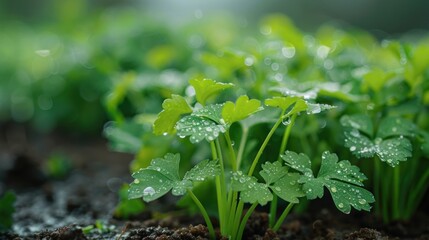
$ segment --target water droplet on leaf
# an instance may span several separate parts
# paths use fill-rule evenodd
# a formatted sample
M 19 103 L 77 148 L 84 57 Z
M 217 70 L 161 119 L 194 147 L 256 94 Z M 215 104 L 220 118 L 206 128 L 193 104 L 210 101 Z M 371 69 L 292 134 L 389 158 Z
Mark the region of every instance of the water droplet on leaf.
M 152 196 L 156 193 L 155 192 L 154 188 L 149 186 L 150 187 L 146 187 L 143 191 L 143 196 Z

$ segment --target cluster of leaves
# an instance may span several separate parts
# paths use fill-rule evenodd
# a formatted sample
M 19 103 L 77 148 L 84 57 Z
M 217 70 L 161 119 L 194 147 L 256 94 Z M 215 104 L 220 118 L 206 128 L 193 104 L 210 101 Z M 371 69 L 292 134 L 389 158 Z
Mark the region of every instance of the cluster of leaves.
M 372 183 L 376 198 L 388 203 L 376 205 L 376 212 L 386 220 L 409 218 L 419 205 L 429 186 L 429 172 L 427 159 L 429 155 L 429 137 L 428 126 L 429 83 L 428 38 L 411 36 L 400 40 L 391 39 L 379 41 L 369 33 L 353 29 L 349 31 L 328 25 L 320 27 L 314 34 L 305 33 L 296 28 L 288 18 L 282 15 L 272 15 L 262 18 L 256 29 L 237 27 L 234 21 L 225 24 L 228 38 L 220 39 L 207 26 L 211 26 L 209 19 L 192 25 L 196 32 L 187 30 L 174 38 L 185 40 L 164 43 L 145 54 L 145 65 L 134 61 L 135 67 L 128 69 L 119 69 L 120 73 L 114 75 L 110 93 L 106 99 L 107 109 L 115 122 L 106 128 L 106 134 L 116 149 L 134 153 L 136 157 L 131 167 L 133 171 L 149 166 L 151 160 L 173 150 L 180 153 L 184 159 L 193 159 L 182 163 L 190 168 L 197 157 L 207 152 L 210 148 L 198 148 L 170 135 L 177 132 L 180 137 L 190 136 L 191 144 L 209 140 L 231 131 L 232 142 L 243 143 L 248 148 L 238 148 L 236 166 L 248 167 L 249 162 L 242 160 L 256 153 L 257 136 L 269 131 L 266 123 L 275 122 L 276 111 L 269 109 L 256 111 L 257 101 L 276 95 L 298 98 L 307 104 L 305 112 L 320 113 L 334 105 L 338 106 L 337 110 L 294 120 L 295 128 L 291 130 L 288 148 L 292 151 L 306 153 L 317 167 L 322 163 L 318 158 L 325 150 L 340 152 L 345 159 L 364 158 L 375 158 L 374 164 L 380 160 L 388 164 L 364 168 Z M 403 183 L 398 183 L 391 186 L 379 184 L 384 181 L 380 176 L 386 171 L 388 178 L 405 179 Z M 211 80 L 204 83 L 192 80 L 190 88 L 186 83 L 187 79 L 201 78 L 201 76 L 209 76 L 225 83 L 214 84 Z M 227 91 L 216 96 L 222 104 L 214 105 L 207 104 L 218 91 L 230 88 L 233 82 L 238 91 Z M 248 110 L 256 112 L 246 117 L 246 113 L 234 113 L 229 117 L 224 111 L 234 112 L 234 108 L 245 109 L 248 101 L 253 101 Z M 389 206 L 384 212 L 404 210 L 391 217 L 381 213 L 381 206 Z M 199 93 L 210 82 L 216 86 L 212 92 Z M 263 153 L 264 158 L 276 159 L 276 150 Z M 164 104 L 160 119 L 157 115 L 163 98 L 169 98 Z M 197 37 L 201 44 L 183 46 Z M 195 97 L 199 105 L 191 106 L 187 103 Z M 241 129 L 245 138 L 233 136 Z M 177 52 L 184 55 L 170 56 L 167 52 Z M 283 119 L 284 124 L 292 120 L 292 115 Z M 401 203 L 400 196 L 408 196 L 408 200 Z M 395 199 L 398 204 L 390 204 L 388 199 Z M 237 99 L 236 103 L 228 102 L 233 96 Z M 240 128 L 231 124 L 238 120 Z M 325 102 L 330 105 L 318 104 L 314 102 Z M 166 51 L 177 48 L 181 51 Z M 152 130 L 159 135 L 153 137 Z M 358 127 L 354 122 L 365 125 Z M 153 130 L 151 125 L 157 121 Z M 366 162 L 357 162 L 365 166 Z M 388 189 L 382 193 L 381 188 Z
M 329 190 L 337 208 L 344 213 L 349 213 L 352 207 L 358 210 L 370 210 L 370 204 L 375 201 L 373 195 L 362 187 L 362 181 L 367 178 L 354 166 L 347 161 L 338 161 L 337 155 L 327 152 L 323 153 L 320 169 L 316 177 L 312 170 L 312 162 L 306 155 L 284 150 L 288 136 L 297 116 L 303 112 L 310 116 L 335 107 L 330 105 L 311 102 L 300 97 L 278 96 L 266 99 L 264 103 L 271 110 L 278 109 L 274 118 L 267 122 L 275 122 L 257 153 L 247 173 L 243 175 L 240 157 L 236 158 L 236 151 L 231 141 L 230 130 L 234 123 L 239 123 L 243 130 L 240 138 L 245 141 L 244 132 L 254 126 L 267 121 L 251 119 L 259 112 L 265 111 L 260 100 L 252 99 L 242 94 L 235 102 L 227 101 L 223 103 L 208 104 L 209 100 L 234 85 L 217 82 L 210 79 L 194 79 L 189 82 L 194 89 L 196 102 L 192 107 L 181 95 L 173 95 L 162 104 L 163 108 L 154 122 L 154 133 L 162 135 L 175 134 L 180 138 L 188 137 L 192 144 L 207 142 L 211 145 L 212 160 L 200 161 L 181 178 L 179 172 L 180 158 L 178 154 L 167 153 L 163 158 L 157 158 L 151 161 L 150 165 L 133 173 L 134 182 L 130 183 L 129 198 L 141 198 L 148 202 L 157 199 L 171 191 L 173 195 L 179 196 L 189 193 L 205 218 L 213 238 L 214 231 L 206 210 L 192 191 L 198 182 L 215 178 L 218 209 L 221 233 L 234 239 L 241 239 L 246 221 L 257 205 L 265 205 L 278 197 L 293 205 L 299 202 L 300 197 L 311 199 L 323 197 L 325 187 Z M 262 163 L 259 175 L 265 182 L 261 183 L 253 173 L 268 142 L 281 124 L 287 125 L 280 152 L 285 165 L 280 161 Z M 277 231 L 291 207 L 290 206 L 272 227 Z M 253 204 L 245 216 L 241 219 L 244 203 Z M 239 145 L 238 154 L 245 147 L 245 143 Z M 228 152 L 228 158 L 222 157 Z M 278 208 L 274 203 L 274 209 Z

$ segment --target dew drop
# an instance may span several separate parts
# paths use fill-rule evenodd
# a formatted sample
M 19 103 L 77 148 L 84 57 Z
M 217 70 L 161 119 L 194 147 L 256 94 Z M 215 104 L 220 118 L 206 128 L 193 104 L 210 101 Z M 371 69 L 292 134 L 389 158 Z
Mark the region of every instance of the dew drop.
M 338 206 L 339 208 L 343 208 L 344 206 L 344 204 L 343 203 L 339 203 Z
M 271 69 L 274 71 L 278 71 L 280 67 L 281 66 L 277 63 L 272 63 L 271 65 Z
M 254 59 L 252 57 L 249 57 L 245 58 L 244 64 L 247 66 L 252 66 L 254 63 Z
M 285 118 L 282 120 L 283 125 L 289 125 L 291 122 L 291 118 L 289 117 Z
M 355 151 L 356 150 L 356 146 L 351 146 L 350 149 L 350 151 Z
M 279 187 L 275 187 L 276 192 L 277 191 L 281 191 L 281 188 Z
M 282 52 L 283 56 L 287 58 L 291 58 L 294 57 L 296 52 L 295 47 L 291 46 L 287 47 L 283 47 L 282 49 Z
M 331 190 L 333 193 L 336 193 L 337 191 L 336 187 L 332 187 Z
M 134 182 L 135 184 L 139 184 L 141 182 L 137 179 L 135 179 Z
M 149 186 L 150 187 L 146 187 L 143 191 L 143 196 L 152 196 L 156 193 L 155 192 L 154 188 Z
M 363 205 L 366 204 L 366 200 L 364 199 L 359 199 L 358 202 Z
M 310 104 L 312 105 L 308 105 L 307 114 L 316 114 L 321 112 L 322 110 L 320 105 L 318 104 Z

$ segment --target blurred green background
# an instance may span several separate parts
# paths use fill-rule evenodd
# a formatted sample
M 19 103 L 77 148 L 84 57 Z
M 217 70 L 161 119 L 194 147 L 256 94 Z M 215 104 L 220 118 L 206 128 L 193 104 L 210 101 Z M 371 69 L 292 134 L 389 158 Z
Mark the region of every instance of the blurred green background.
M 378 38 L 390 38 L 406 33 L 419 34 L 429 27 L 429 22 L 426 17 L 429 2 L 421 0 L 410 1 L 390 0 L 373 1 L 369 0 L 355 1 L 333 0 L 311 1 L 243 1 L 212 0 L 208 1 L 117 1 L 51 0 L 29 1 L 19 0 L 15 1 L 1 0 L 0 5 L 0 108 L 0 123 L 15 122 L 28 124 L 39 131 L 48 132 L 58 128 L 86 133 L 100 133 L 104 123 L 111 118 L 106 111 L 106 100 L 122 77 L 122 73 L 130 71 L 146 74 L 144 84 L 154 84 L 158 79 L 175 82 L 178 88 L 183 87 L 188 77 L 196 74 L 188 70 L 196 64 L 195 53 L 204 48 L 221 49 L 226 46 L 239 45 L 244 35 L 253 36 L 258 30 L 259 19 L 271 13 L 284 13 L 304 32 L 314 32 L 325 22 L 365 29 Z M 144 97 L 153 96 L 154 105 L 146 104 L 137 112 L 156 112 L 160 109 L 156 104 L 169 94 L 168 90 L 160 94 L 146 92 Z M 120 104 L 123 112 L 132 116 L 136 110 L 128 110 L 120 95 L 115 101 Z M 141 89 L 151 89 L 144 86 L 140 85 Z

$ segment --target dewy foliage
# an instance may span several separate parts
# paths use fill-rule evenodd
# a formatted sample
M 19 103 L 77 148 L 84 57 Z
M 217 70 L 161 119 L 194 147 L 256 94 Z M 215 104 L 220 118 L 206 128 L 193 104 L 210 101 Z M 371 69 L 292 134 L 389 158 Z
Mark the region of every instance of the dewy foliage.
M 391 166 L 394 167 L 402 161 L 406 161 L 412 154 L 412 146 L 410 141 L 405 137 L 411 137 L 414 135 L 415 125 L 411 122 L 405 119 L 398 117 L 386 117 L 380 121 L 378 130 L 374 134 L 374 126 L 369 116 L 365 115 L 346 115 L 341 118 L 341 123 L 345 129 L 344 132 L 346 138 L 345 141 L 345 146 L 349 148 L 354 155 L 360 158 L 368 158 L 377 155 L 381 161 L 385 162 Z
M 182 180 L 179 176 L 179 168 L 180 158 L 179 154 L 174 154 L 168 153 L 162 158 L 153 159 L 149 167 L 135 172 L 132 176 L 135 180 L 130 184 L 129 195 L 128 195 L 130 199 L 142 197 L 147 202 L 157 199 L 172 190 L 172 194 L 177 196 L 184 195 L 188 189 L 192 189 L 194 182 L 203 181 L 207 178 L 215 176 L 219 174 L 220 170 L 219 166 L 216 161 L 212 161 L 206 160 L 202 161 L 187 172 Z
M 362 181 L 367 180 L 364 174 L 360 172 L 359 168 L 350 164 L 350 162 L 345 160 L 339 161 L 337 155 L 325 151 L 322 156 L 322 160 L 320 169 L 316 177 L 311 168 L 311 161 L 306 155 L 294 153 L 295 152 L 286 151 L 282 158 L 290 168 L 294 169 L 304 174 L 299 178 L 298 182 L 303 184 L 303 189 L 308 199 L 322 198 L 324 194 L 324 186 L 328 189 L 333 199 L 335 204 L 339 210 L 345 213 L 349 213 L 352 207 L 358 210 L 364 210 L 369 211 L 371 207 L 368 203 L 373 203 L 375 200 L 372 194 L 363 188 Z
M 211 97 L 224 90 L 233 86 L 233 84 L 230 84 L 220 83 L 210 79 L 204 79 L 200 80 L 198 79 L 194 79 L 189 81 L 190 85 L 194 86 L 197 101 L 203 105 L 205 105 L 206 101 Z
M 178 95 L 172 95 L 172 99 L 167 99 L 162 103 L 163 110 L 159 113 L 158 117 L 154 123 L 154 134 L 171 134 L 175 132 L 175 124 L 179 119 L 181 115 L 192 112 L 191 108 L 183 97 Z
M 241 193 L 240 196 L 241 200 L 248 203 L 254 203 L 256 202 L 262 205 L 266 204 L 273 199 L 273 193 L 280 197 L 282 199 L 288 202 L 295 203 L 299 202 L 299 197 L 303 197 L 305 195 L 301 188 L 301 185 L 297 182 L 300 176 L 296 173 L 288 173 L 288 167 L 282 166 L 281 162 L 267 162 L 262 165 L 262 170 L 260 172 L 261 177 L 264 179 L 265 183 L 259 183 L 255 177 L 245 175 L 240 171 L 233 173 L 232 180 L 232 189 Z
M 182 138 L 189 136 L 191 143 L 197 143 L 205 139 L 210 142 L 217 138 L 218 138 L 219 134 L 225 132 L 227 127 L 221 117 L 221 113 L 223 105 L 219 104 L 212 105 L 208 105 L 205 107 L 194 112 L 190 115 L 184 117 L 179 121 L 177 123 L 176 127 L 177 131 L 177 135 Z

